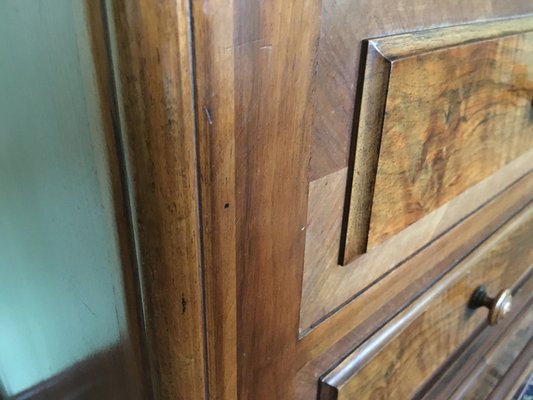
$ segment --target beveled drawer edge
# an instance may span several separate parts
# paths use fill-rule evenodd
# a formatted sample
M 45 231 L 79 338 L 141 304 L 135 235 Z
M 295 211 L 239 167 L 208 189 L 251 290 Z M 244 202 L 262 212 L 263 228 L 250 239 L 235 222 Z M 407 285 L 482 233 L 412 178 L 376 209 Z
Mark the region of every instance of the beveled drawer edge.
M 329 387 L 334 388 L 340 386 L 375 358 L 384 344 L 388 343 L 403 332 L 417 316 L 421 314 L 432 301 L 459 281 L 465 272 L 471 267 L 471 263 L 476 261 L 476 257 L 491 249 L 505 234 L 515 226 L 520 224 L 522 219 L 533 215 L 533 205 L 524 209 L 511 221 L 498 230 L 475 250 L 460 264 L 451 270 L 422 295 L 388 322 L 377 332 L 325 374 L 321 377 L 321 393 L 326 393 Z M 530 276 L 533 265 L 530 265 L 515 283 L 518 285 L 523 282 L 524 276 Z
M 533 173 L 514 183 L 507 192 L 496 197 L 430 245 L 425 247 L 394 269 L 382 279 L 363 292 L 356 293 L 349 301 L 342 305 L 309 331 L 301 333 L 298 347 L 300 368 L 317 357 L 344 337 L 371 319 L 378 321 L 368 323 L 372 326 L 366 332 L 374 332 L 397 314 L 403 307 L 416 299 L 469 253 L 474 250 L 499 229 L 512 219 L 532 201 Z M 412 282 L 391 291 L 392 280 L 399 281 L 405 274 L 416 277 L 416 284 Z M 416 272 L 413 276 L 413 270 L 421 270 L 423 262 L 423 258 L 433 257 L 439 266 L 429 271 Z M 402 306 L 391 309 L 384 315 L 381 310 L 384 306 L 382 293 L 388 293 L 387 304 L 394 303 L 400 296 Z M 457 245 L 453 243 L 453 235 L 459 234 L 463 235 L 468 232 L 468 240 L 464 239 L 461 247 L 457 250 Z M 443 257 L 442 251 L 449 255 L 448 249 L 454 245 L 453 257 Z M 491 218 L 489 223 L 478 229 L 479 220 L 484 220 Z M 353 318 L 354 312 L 358 317 Z M 370 309 L 370 304 L 375 308 Z M 347 350 L 342 350 L 345 355 Z
M 477 213 L 495 202 L 518 185 L 533 185 L 530 178 L 533 173 L 533 149 L 512 161 L 494 174 L 470 188 L 447 204 L 440 207 L 385 242 L 356 259 L 347 268 L 336 265 L 306 265 L 304 271 L 301 300 L 299 328 L 300 340 L 352 301 L 371 286 L 376 284 L 386 276 L 425 249 L 440 240 L 449 232 L 457 228 L 465 221 L 471 218 L 476 218 Z M 431 233 L 429 238 L 419 233 L 426 231 Z M 325 290 L 335 293 L 326 295 Z M 475 198 L 484 200 L 475 202 Z M 315 302 L 320 299 L 319 305 Z

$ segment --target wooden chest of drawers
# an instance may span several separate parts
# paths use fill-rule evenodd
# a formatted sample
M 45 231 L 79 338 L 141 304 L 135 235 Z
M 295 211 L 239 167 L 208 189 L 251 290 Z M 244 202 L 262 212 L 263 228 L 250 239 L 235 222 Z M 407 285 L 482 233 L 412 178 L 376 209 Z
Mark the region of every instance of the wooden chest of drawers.
M 510 399 L 533 370 L 533 0 L 517 0 L 0 0 L 0 88 L 3 113 L 0 117 L 1 234 L 0 399 L 207 400 Z
M 526 374 L 533 336 L 531 309 L 533 298 L 533 21 L 533 3 L 525 0 L 421 1 L 296 0 L 172 2 L 135 0 L 119 9 L 114 18 L 117 37 L 116 50 L 124 101 L 123 124 L 131 128 L 128 151 L 139 235 L 138 249 L 145 286 L 143 296 L 155 387 L 165 399 L 374 399 L 499 398 L 510 395 L 519 376 Z M 491 367 L 498 370 L 497 379 L 489 379 Z

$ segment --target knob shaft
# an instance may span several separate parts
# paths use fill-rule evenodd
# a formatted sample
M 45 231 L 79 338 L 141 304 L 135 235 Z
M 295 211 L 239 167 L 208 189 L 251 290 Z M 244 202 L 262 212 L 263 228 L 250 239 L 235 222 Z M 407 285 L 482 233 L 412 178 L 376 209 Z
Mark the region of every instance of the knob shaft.
M 489 309 L 488 320 L 489 325 L 496 325 L 511 311 L 512 305 L 512 292 L 508 289 L 501 290 L 495 297 L 489 297 L 484 286 L 479 286 L 471 297 L 470 304 L 470 308 L 486 307 Z

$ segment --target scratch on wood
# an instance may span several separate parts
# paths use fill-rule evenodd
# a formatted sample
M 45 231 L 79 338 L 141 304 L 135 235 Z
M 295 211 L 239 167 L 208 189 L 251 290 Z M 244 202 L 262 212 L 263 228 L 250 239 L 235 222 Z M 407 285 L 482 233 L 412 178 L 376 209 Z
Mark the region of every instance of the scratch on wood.
M 209 125 L 213 125 L 213 120 L 210 113 L 208 108 L 205 106 L 203 106 L 203 109 L 206 115 Z
M 240 43 L 238 43 L 234 45 L 226 47 L 226 50 L 236 49 L 240 49 L 239 48 L 247 45 L 251 45 L 263 42 L 265 40 L 263 39 L 257 39 L 255 40 L 251 40 Z

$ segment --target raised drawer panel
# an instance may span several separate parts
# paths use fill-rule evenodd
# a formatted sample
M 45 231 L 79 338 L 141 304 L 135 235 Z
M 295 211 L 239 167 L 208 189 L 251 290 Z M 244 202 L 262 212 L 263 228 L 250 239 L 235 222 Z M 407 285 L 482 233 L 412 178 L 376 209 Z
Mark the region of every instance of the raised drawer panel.
M 468 308 L 470 297 L 477 287 L 484 284 L 492 294 L 505 287 L 515 287 L 530 270 L 533 263 L 533 249 L 530 244 L 533 233 L 533 205 L 530 205 L 500 229 L 483 244 L 416 301 L 392 320 L 378 332 L 344 360 L 332 371 L 322 378 L 320 392 L 321 399 L 408 399 L 436 372 L 439 367 L 487 318 L 486 309 L 472 310 Z
M 404 34 L 368 40 L 360 112 L 356 139 L 354 169 L 344 247 L 340 258 L 344 264 L 371 249 L 446 203 L 533 147 L 533 17 L 514 20 L 438 29 L 410 34 Z

